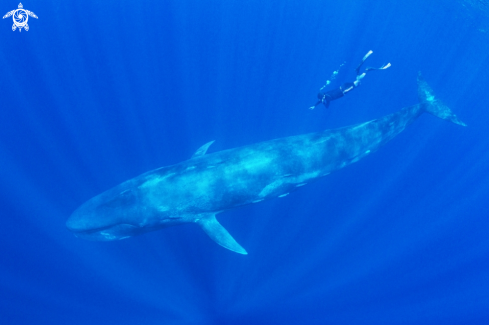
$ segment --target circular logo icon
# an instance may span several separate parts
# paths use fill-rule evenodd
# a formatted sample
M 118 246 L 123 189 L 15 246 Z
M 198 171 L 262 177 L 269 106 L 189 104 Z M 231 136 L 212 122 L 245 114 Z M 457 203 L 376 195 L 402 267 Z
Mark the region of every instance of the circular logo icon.
M 25 10 L 21 9 L 18 9 L 13 16 L 13 18 L 14 22 L 17 27 L 22 28 L 26 25 L 28 20 L 28 16 Z
M 31 11 L 23 9 L 23 4 L 19 2 L 18 9 L 9 11 L 8 13 L 3 16 L 3 19 L 12 16 L 13 20 L 12 31 L 19 30 L 19 33 L 24 28 L 27 32 L 29 29 L 29 25 L 27 24 L 28 20 L 28 16 L 30 16 L 37 19 L 38 17 Z

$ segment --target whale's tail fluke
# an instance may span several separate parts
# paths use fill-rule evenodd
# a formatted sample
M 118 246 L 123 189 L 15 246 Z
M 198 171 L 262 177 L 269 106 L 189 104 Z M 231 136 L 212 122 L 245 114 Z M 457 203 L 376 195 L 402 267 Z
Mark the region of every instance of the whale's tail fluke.
M 448 107 L 439 100 L 435 98 L 434 92 L 424 79 L 419 71 L 417 80 L 418 86 L 418 96 L 420 103 L 427 112 L 442 119 L 450 121 L 454 123 L 463 126 L 467 125 L 459 119 Z

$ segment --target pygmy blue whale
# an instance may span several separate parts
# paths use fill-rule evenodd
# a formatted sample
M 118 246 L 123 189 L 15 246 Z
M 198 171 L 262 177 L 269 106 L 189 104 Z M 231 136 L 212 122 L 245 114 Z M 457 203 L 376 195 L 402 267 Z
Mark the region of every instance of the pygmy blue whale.
M 425 112 L 460 125 L 465 126 L 442 102 L 435 98 L 434 92 L 418 73 L 418 91 L 419 103 L 378 119 L 356 125 L 309 134 L 286 137 L 213 153 L 205 154 L 213 141 L 202 146 L 190 159 L 174 165 L 159 168 L 129 180 L 89 200 L 74 211 L 65 224 L 79 238 L 105 241 L 122 239 L 167 227 L 187 223 L 196 223 L 218 244 L 237 253 L 248 254 L 216 220 L 216 215 L 224 211 L 244 205 L 284 196 L 314 180 L 357 161 L 373 152 L 392 139 Z

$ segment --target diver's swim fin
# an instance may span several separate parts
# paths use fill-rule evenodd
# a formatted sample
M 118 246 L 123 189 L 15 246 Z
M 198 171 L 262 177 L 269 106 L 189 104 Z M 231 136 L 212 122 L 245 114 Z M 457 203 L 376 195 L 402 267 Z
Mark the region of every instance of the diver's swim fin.
M 363 57 L 362 62 L 366 60 L 373 52 L 371 49 L 367 54 Z

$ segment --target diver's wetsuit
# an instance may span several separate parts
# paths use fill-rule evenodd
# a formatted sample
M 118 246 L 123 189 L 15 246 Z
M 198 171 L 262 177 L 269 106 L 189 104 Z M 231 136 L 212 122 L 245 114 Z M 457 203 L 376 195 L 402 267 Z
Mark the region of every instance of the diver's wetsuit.
M 347 82 L 349 83 L 345 83 L 339 88 L 334 89 L 326 92 L 319 92 L 318 94 L 318 98 L 319 100 L 314 106 L 320 105 L 318 104 L 323 103 L 326 108 L 330 107 L 329 106 L 330 101 L 336 100 L 337 99 L 343 97 L 345 93 L 356 87 L 353 82 Z
M 332 101 L 342 97 L 348 92 L 360 85 L 360 80 L 363 79 L 368 71 L 377 70 L 384 70 L 390 67 L 391 65 L 390 63 L 386 64 L 379 68 L 367 68 L 364 73 L 360 74 L 360 69 L 365 61 L 373 52 L 369 51 L 363 58 L 359 65 L 355 70 L 357 75 L 355 82 L 349 82 L 345 83 L 338 88 L 324 92 L 323 91 L 326 85 L 321 88 L 318 94 L 319 101 L 313 106 L 309 109 L 313 109 L 321 103 L 327 108 L 329 107 L 329 103 Z

